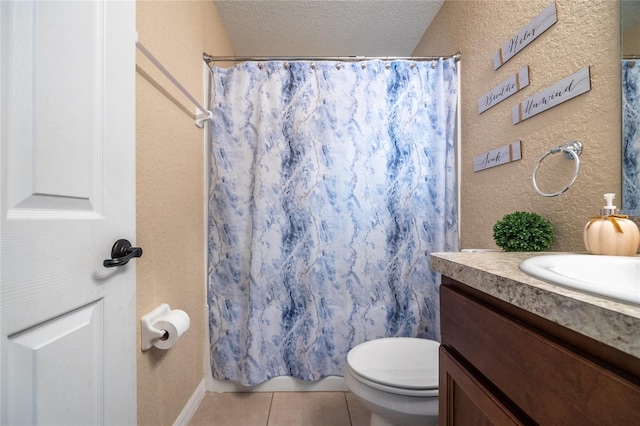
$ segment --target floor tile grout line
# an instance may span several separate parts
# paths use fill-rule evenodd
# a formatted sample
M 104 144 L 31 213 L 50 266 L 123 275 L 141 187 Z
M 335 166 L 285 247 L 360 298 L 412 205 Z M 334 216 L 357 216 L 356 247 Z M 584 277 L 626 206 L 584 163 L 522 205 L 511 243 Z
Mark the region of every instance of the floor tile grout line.
M 274 397 L 274 393 L 272 391 L 268 412 L 266 425 L 264 426 L 268 426 L 269 424 L 270 417 L 272 409 L 273 401 Z
M 353 426 L 353 421 L 348 401 L 346 392 L 343 392 L 343 396 L 345 401 L 346 406 L 349 419 L 349 424 L 352 426 Z

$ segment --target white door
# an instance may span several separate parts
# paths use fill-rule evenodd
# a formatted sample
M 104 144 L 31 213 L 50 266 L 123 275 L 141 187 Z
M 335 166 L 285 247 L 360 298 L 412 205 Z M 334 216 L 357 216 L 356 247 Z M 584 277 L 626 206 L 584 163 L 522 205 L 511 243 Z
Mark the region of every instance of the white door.
M 0 345 L 0 424 L 36 424 L 55 425 L 132 424 L 136 423 L 136 365 L 135 260 L 122 267 L 103 268 L 116 239 L 125 238 L 135 244 L 135 5 L 134 1 L 101 1 L 1 0 L 0 5 L 0 147 Z

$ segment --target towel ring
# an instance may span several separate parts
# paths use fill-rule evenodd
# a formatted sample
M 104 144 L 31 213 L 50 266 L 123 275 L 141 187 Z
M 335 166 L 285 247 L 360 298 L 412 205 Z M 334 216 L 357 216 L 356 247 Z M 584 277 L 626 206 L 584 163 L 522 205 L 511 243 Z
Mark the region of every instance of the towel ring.
M 546 197 L 554 197 L 560 195 L 568 190 L 573 184 L 577 178 L 579 172 L 580 164 L 579 156 L 582 152 L 583 146 L 581 142 L 577 141 L 573 141 L 563 146 L 558 146 L 553 148 L 539 159 L 534 168 L 532 176 L 533 185 L 537 193 Z M 540 165 L 545 158 L 550 155 L 563 151 L 565 156 L 569 159 L 573 158 L 575 162 L 575 170 L 573 176 L 570 181 L 565 187 L 558 191 L 553 193 L 545 193 L 540 190 L 537 184 L 536 177 L 537 171 Z

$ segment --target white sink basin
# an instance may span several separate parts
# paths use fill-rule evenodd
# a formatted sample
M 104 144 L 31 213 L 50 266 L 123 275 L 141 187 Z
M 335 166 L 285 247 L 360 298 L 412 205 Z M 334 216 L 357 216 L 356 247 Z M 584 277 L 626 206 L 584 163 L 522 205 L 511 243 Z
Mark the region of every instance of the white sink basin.
M 640 305 L 640 257 L 630 257 L 570 254 L 564 255 L 544 255 L 532 257 L 525 260 L 520 264 L 520 269 L 525 273 L 533 277 L 566 287 Z

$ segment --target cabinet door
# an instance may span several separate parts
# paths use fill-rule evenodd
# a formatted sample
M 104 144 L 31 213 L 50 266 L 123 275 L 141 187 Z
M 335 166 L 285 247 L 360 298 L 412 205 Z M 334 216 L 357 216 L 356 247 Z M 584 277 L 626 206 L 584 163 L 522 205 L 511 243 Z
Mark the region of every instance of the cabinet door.
M 451 426 L 455 425 L 466 426 L 515 425 L 534 424 L 529 422 L 523 423 L 501 402 L 499 398 L 486 388 L 479 379 L 475 377 L 441 345 L 439 363 L 440 375 L 439 382 L 440 392 L 439 407 L 440 417 L 439 422 L 440 426 Z
M 640 425 L 640 389 L 635 378 L 619 376 L 615 370 L 596 358 L 577 351 L 557 338 L 542 333 L 522 321 L 515 321 L 493 308 L 447 285 L 443 285 L 440 290 L 441 302 L 441 324 L 442 344 L 459 359 L 465 360 L 463 365 L 468 365 L 494 389 L 502 395 L 529 418 L 541 425 L 619 426 Z

